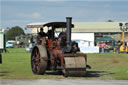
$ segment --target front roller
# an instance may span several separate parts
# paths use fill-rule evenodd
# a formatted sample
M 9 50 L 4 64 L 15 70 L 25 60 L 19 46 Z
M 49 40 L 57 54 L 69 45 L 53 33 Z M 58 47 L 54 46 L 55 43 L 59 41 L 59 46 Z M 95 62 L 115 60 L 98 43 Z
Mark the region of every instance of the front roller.
M 47 52 L 45 47 L 41 45 L 38 45 L 34 47 L 32 51 L 31 58 L 31 64 L 32 70 L 34 74 L 44 74 L 46 70 L 47 66 L 47 61 L 46 61 L 42 58 L 47 57 Z
M 80 76 L 85 76 L 86 72 L 86 62 L 85 57 L 64 57 L 65 64 L 65 68 L 63 69 L 63 73 L 65 77 L 72 76 L 77 76 L 82 77 Z

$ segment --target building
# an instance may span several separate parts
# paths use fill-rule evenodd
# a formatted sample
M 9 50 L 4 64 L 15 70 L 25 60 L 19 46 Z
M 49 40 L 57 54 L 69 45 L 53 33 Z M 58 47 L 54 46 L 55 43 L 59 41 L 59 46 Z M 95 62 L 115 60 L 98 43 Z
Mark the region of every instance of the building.
M 93 32 L 95 36 L 95 39 L 99 38 L 97 37 L 107 36 L 111 36 L 112 37 L 116 40 L 120 40 L 121 38 L 121 32 L 119 24 L 120 22 L 76 22 L 73 24 L 75 24 L 75 28 L 77 29 L 73 29 L 73 33 L 74 32 L 84 33 L 82 32 L 86 33 Z M 125 34 L 125 38 L 127 42 L 128 40 L 128 30 Z M 121 23 L 125 24 L 123 23 L 128 23 L 126 22 L 121 22 Z
M 94 35 L 94 38 L 91 38 L 91 42 L 93 41 L 94 43 L 96 39 L 104 36 L 110 36 L 114 38 L 116 40 L 121 40 L 121 32 L 119 24 L 120 22 L 73 22 L 73 23 L 75 27 L 72 29 L 73 35 L 74 36 L 80 37 L 83 41 L 83 39 L 89 41 L 90 41 L 90 37 L 88 36 L 92 35 L 90 36 Z M 43 23 L 32 23 L 27 25 L 34 26 L 36 25 L 40 27 Z M 32 29 L 31 32 L 33 34 L 37 34 L 37 33 L 39 29 L 38 30 L 36 29 Z M 125 39 L 128 43 L 128 29 L 125 34 Z M 128 21 L 126 22 L 122 22 L 120 23 L 126 24 L 124 23 L 128 23 Z M 83 36 L 80 35 L 82 34 Z M 45 31 L 47 31 L 46 29 Z

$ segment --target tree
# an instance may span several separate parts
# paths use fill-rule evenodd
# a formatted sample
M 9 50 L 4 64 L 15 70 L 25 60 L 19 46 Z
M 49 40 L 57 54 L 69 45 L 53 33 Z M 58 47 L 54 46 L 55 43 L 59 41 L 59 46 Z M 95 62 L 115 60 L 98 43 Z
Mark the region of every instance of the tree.
M 7 40 L 15 40 L 15 37 L 20 35 L 24 35 L 25 34 L 23 29 L 21 27 L 17 26 L 13 27 L 12 28 L 8 30 L 6 34 Z
M 115 22 L 113 20 L 109 20 L 106 22 Z

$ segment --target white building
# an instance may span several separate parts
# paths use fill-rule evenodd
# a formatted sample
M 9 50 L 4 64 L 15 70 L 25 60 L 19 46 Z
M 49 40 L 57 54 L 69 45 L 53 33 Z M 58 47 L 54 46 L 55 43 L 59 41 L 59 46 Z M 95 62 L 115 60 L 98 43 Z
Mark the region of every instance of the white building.
M 84 49 L 86 47 L 87 49 L 85 50 L 89 50 L 88 46 L 89 47 L 92 49 L 91 50 L 90 52 L 97 50 L 97 48 L 91 48 L 92 47 L 96 46 L 95 45 L 95 41 L 96 39 L 105 35 L 107 35 L 111 36 L 116 40 L 121 40 L 121 32 L 119 24 L 120 22 L 77 22 L 73 22 L 74 26 L 74 28 L 72 30 L 72 40 L 80 40 L 85 41 L 83 42 L 85 43 L 80 45 L 84 45 Z M 38 27 L 38 29 L 39 31 L 39 27 L 42 26 L 43 23 L 32 23 L 27 25 L 30 25 L 28 26 L 35 27 L 33 26 Z M 35 29 L 33 28 L 30 33 L 35 34 L 37 34 L 38 30 L 37 32 L 37 29 Z M 128 40 L 128 30 L 125 34 L 125 38 L 127 42 Z M 122 23 L 124 24 L 128 22 L 128 21 L 126 22 L 121 22 Z M 45 31 L 47 31 L 46 29 Z

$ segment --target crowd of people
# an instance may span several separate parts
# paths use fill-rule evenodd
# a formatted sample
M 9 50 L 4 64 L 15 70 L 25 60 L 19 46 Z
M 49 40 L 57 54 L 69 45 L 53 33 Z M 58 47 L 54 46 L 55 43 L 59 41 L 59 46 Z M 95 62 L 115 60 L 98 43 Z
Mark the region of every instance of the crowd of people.
M 101 41 L 97 42 L 97 46 L 99 47 L 99 53 L 109 53 L 111 49 L 112 51 L 113 50 L 114 53 L 120 53 L 120 49 L 122 44 L 123 46 L 123 42 L 121 42 L 120 40 L 114 43 L 117 43 L 111 48 L 111 46 L 106 42 Z M 125 42 L 124 45 L 125 48 L 128 48 L 128 43 Z
M 97 45 L 99 48 L 99 53 L 109 52 L 109 48 L 110 48 L 107 44 L 107 42 L 105 42 L 101 41 L 103 42 L 98 42 Z

